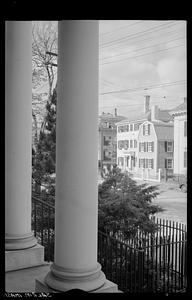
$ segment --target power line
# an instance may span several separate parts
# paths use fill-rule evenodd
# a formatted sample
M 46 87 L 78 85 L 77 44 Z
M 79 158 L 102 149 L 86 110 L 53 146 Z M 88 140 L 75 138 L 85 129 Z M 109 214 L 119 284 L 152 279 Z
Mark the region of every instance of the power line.
M 176 48 L 181 47 L 186 45 L 182 44 L 180 45 L 174 46 L 172 47 L 168 47 L 168 48 L 155 51 L 143 54 L 142 54 L 135 56 L 129 57 L 119 60 L 112 61 L 110 62 L 101 63 L 98 65 L 104 65 L 113 63 L 122 62 L 126 60 L 127 60 L 139 57 L 145 56 L 147 55 L 156 53 L 165 51 Z
M 112 56 L 102 57 L 101 60 L 108 59 L 119 56 L 127 54 L 137 52 L 135 51 L 140 51 L 144 49 L 146 49 L 157 46 L 162 45 L 164 45 L 166 42 L 167 44 L 172 42 L 175 41 L 182 39 L 185 39 L 185 37 L 179 37 L 181 38 L 176 38 L 171 40 L 156 44 L 151 45 L 146 47 L 138 48 L 137 48 L 133 51 L 125 52 L 113 55 Z
M 182 33 L 184 32 L 178 32 L 178 30 L 173 30 L 171 31 L 166 31 L 166 36 L 164 35 L 165 33 L 159 33 L 157 37 L 157 35 L 153 37 L 148 37 L 144 39 L 140 39 L 138 36 L 139 39 L 135 41 L 134 40 L 134 45 L 138 43 L 140 44 L 144 41 L 149 41 L 147 42 L 154 41 L 155 38 L 159 38 L 158 39 L 163 37 L 163 41 L 164 41 L 164 38 L 169 38 L 169 35 L 171 34 L 170 38 L 171 37 L 173 37 L 176 33 L 177 35 Z M 120 49 L 125 49 L 126 46 L 129 46 L 127 45 L 114 45 L 110 47 L 113 47 L 109 49 L 113 50 L 117 48 Z M 163 34 L 163 36 L 161 35 Z M 130 43 L 129 44 L 130 46 Z
M 142 22 L 143 21 L 138 21 L 129 25 L 123 26 L 122 26 L 112 31 L 106 32 L 100 35 L 103 36 L 107 34 L 111 34 L 115 32 L 124 28 L 132 27 L 133 26 L 137 24 Z
M 131 34 L 121 38 L 108 42 L 100 44 L 100 47 L 103 48 L 111 46 L 110 44 L 117 43 L 121 43 L 121 42 L 126 40 L 126 41 L 139 36 L 146 35 L 146 33 L 148 33 L 152 31 L 152 32 L 156 31 L 155 32 L 163 29 L 170 28 L 170 27 L 178 25 L 179 24 L 175 24 L 175 22 L 172 22 L 172 21 L 167 24 L 163 24 L 152 27 L 149 29 L 135 33 Z
M 166 86 L 165 87 L 176 85 L 185 84 L 186 80 L 181 80 L 179 81 L 171 82 L 159 84 L 151 85 L 146 88 L 146 86 L 138 87 L 132 89 L 128 89 L 112 91 L 101 93 L 100 94 L 100 95 L 111 94 L 118 93 L 131 92 L 139 90 L 145 90 L 158 88 Z

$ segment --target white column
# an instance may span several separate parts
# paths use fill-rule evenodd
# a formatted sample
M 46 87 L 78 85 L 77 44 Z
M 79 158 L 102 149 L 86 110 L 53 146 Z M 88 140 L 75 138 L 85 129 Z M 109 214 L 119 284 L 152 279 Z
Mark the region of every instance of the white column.
M 31 230 L 31 147 L 32 129 L 31 125 L 32 117 L 32 24 L 28 21 L 6 21 L 6 28 L 5 61 L 5 250 L 12 250 L 29 248 L 35 245 L 36 241 Z
M 98 127 L 98 51 L 99 47 L 98 42 L 98 21 L 78 20 L 68 20 L 66 21 L 60 21 L 58 33 L 59 38 L 58 51 L 58 89 L 57 112 L 56 161 L 56 178 L 55 245 L 55 258 L 50 270 L 45 279 L 46 284 L 53 289 L 60 291 L 64 291 L 75 288 L 79 288 L 88 291 L 96 290 L 105 283 L 105 276 L 101 270 L 101 266 L 97 262 L 97 237 L 98 203 L 97 170 L 98 147 L 97 143 Z

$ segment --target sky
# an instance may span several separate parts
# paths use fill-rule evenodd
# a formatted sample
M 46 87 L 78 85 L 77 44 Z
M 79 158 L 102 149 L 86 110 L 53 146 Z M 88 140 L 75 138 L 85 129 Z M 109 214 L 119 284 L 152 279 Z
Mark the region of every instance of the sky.
M 150 95 L 150 105 L 157 105 L 163 109 L 170 109 L 182 103 L 186 93 L 186 70 L 187 66 L 186 59 L 186 21 L 174 20 L 165 20 L 161 21 L 149 20 L 100 20 L 99 45 L 99 112 L 113 113 L 116 106 L 118 114 L 128 117 L 143 113 L 144 109 L 144 101 L 146 94 Z
M 171 109 L 182 103 L 186 94 L 186 78 L 187 74 L 186 47 L 186 21 L 178 20 L 99 20 L 99 115 L 103 112 L 108 113 L 114 113 L 115 108 L 117 108 L 117 113 L 126 117 L 132 117 L 144 112 L 144 100 L 146 95 L 150 95 L 150 105 L 157 105 L 162 109 Z M 42 90 L 46 91 L 46 85 Z

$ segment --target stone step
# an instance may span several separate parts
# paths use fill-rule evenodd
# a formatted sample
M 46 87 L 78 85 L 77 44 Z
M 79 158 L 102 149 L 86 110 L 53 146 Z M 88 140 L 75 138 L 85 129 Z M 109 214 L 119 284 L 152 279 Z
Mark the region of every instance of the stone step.
M 26 292 L 35 292 L 35 283 L 36 279 L 40 276 L 45 276 L 48 272 L 50 268 L 50 264 L 48 263 L 44 263 L 43 265 L 14 271 L 10 271 L 5 273 L 5 291 L 8 292 L 21 292 L 19 293 Z

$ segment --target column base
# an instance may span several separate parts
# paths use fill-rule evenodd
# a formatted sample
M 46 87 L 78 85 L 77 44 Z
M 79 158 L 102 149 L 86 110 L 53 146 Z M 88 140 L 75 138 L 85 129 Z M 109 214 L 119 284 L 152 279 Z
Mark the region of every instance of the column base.
M 5 250 L 11 251 L 12 250 L 20 250 L 29 248 L 34 247 L 37 243 L 37 241 L 35 237 L 34 236 L 33 232 L 28 233 L 23 235 L 13 235 L 5 234 Z
M 35 292 L 38 293 L 60 293 L 60 291 L 57 291 L 50 288 L 45 282 L 45 278 L 43 276 L 36 279 L 35 288 Z M 122 293 L 122 292 L 118 290 L 118 285 L 106 279 L 106 280 L 103 286 L 98 289 L 93 291 L 89 291 L 89 292 L 94 293 Z
M 88 292 L 92 292 L 97 290 L 103 286 L 106 282 L 106 278 L 104 274 L 101 270 L 101 266 L 98 262 L 96 268 L 90 270 L 90 269 L 83 270 L 65 269 L 56 265 L 57 264 L 53 263 L 50 268 L 50 272 L 48 273 L 44 279 L 36 280 L 36 292 L 39 292 L 39 288 L 43 288 L 50 289 L 54 292 L 63 292 L 74 289 L 80 289 Z
M 37 245 L 33 247 L 28 249 L 18 250 L 9 251 L 5 251 L 5 270 L 6 272 L 11 271 L 13 271 L 26 268 L 38 266 L 44 264 L 44 247 L 38 244 Z

